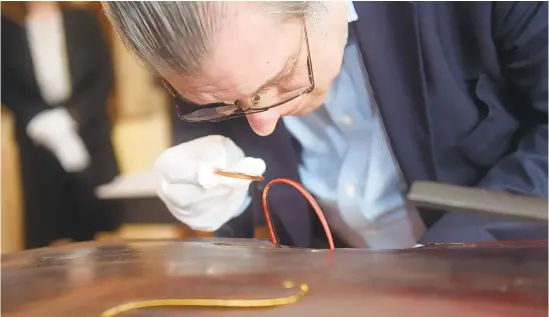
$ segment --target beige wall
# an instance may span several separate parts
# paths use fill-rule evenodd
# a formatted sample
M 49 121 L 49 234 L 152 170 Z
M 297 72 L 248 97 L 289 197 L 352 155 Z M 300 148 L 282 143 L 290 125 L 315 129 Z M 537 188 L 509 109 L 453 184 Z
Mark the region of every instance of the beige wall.
M 127 52 L 117 37 L 113 37 L 113 55 L 116 72 L 116 107 L 117 119 L 113 134 L 113 138 L 122 174 L 128 174 L 150 168 L 158 154 L 169 146 L 171 142 L 170 138 L 169 111 L 165 91 L 160 87 L 154 85 L 153 77 Z
M 1 249 L 2 253 L 16 251 L 22 249 L 22 204 L 19 173 L 18 150 L 14 140 L 13 131 L 13 123 L 12 116 L 2 108 L 1 125 L 1 146 L 2 144 L 1 154 Z

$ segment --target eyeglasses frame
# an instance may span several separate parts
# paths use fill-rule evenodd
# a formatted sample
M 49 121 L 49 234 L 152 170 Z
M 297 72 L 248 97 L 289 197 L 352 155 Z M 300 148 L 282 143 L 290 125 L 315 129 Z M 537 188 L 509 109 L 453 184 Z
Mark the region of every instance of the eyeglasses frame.
M 170 93 L 174 97 L 177 110 L 177 115 L 179 119 L 189 122 L 219 122 L 244 116 L 257 113 L 260 113 L 287 103 L 309 93 L 314 90 L 315 86 L 314 74 L 312 64 L 307 29 L 305 21 L 303 24 L 307 51 L 307 62 L 309 83 L 310 83 L 309 87 L 297 95 L 267 107 L 243 109 L 235 104 L 233 105 L 236 107 L 235 112 L 228 115 L 225 115 L 218 118 L 193 120 L 184 117 L 197 111 L 205 109 L 211 109 L 221 107 L 226 107 L 232 105 L 218 103 L 203 105 L 195 105 L 184 99 L 180 94 L 175 91 L 172 86 L 163 79 L 162 80 L 163 84 Z M 184 113 L 182 113 L 182 108 L 186 108 Z

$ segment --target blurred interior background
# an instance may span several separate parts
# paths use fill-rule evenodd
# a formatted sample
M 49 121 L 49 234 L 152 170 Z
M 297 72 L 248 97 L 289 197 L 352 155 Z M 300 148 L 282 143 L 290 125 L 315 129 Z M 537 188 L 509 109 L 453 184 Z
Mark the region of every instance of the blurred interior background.
M 135 61 L 115 35 L 102 12 L 100 3 L 95 1 L 63 1 L 63 10 L 90 10 L 101 26 L 102 35 L 107 43 L 114 73 L 114 81 L 106 109 L 112 124 L 110 135 L 120 175 L 127 176 L 150 170 L 155 159 L 163 150 L 171 146 L 174 132 L 172 125 L 170 99 L 162 85 Z M 1 249 L 4 253 L 25 249 L 25 238 L 29 233 L 25 231 L 25 218 L 24 205 L 29 202 L 24 200 L 21 170 L 21 153 L 16 131 L 16 116 L 3 103 L 1 116 L 2 142 L 1 174 L 2 180 L 1 195 Z M 94 239 L 143 238 L 167 238 L 182 237 L 198 234 L 189 231 L 173 219 L 158 200 L 151 196 L 137 194 L 133 198 L 131 193 L 125 199 L 107 200 L 111 204 L 117 204 L 109 216 L 117 225 L 109 230 L 96 233 Z M 7 14 L 18 16 L 17 2 L 2 2 L 2 20 Z M 49 244 L 64 243 L 67 239 L 57 239 Z M 3 41 L 2 56 L 9 44 Z M 77 23 L 70 28 L 81 27 Z M 51 212 L 44 208 L 43 213 Z M 20 18 L 25 19 L 24 14 Z

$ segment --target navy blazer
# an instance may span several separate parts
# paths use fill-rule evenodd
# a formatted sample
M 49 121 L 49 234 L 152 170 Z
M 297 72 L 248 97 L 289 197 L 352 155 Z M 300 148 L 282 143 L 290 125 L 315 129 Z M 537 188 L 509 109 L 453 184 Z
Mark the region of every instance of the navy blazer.
M 391 144 L 408 185 L 417 180 L 424 180 L 509 191 L 528 195 L 547 196 L 548 186 L 547 91 L 547 37 L 548 29 L 547 2 L 354 2 L 359 19 L 350 25 L 357 38 Z M 177 121 L 174 141 L 178 143 L 210 134 L 220 134 L 231 138 L 249 156 L 262 157 L 267 165 L 266 182 L 280 176 L 299 180 L 300 147 L 281 121 L 273 134 L 267 137 L 256 136 L 243 118 L 218 123 L 189 123 Z M 306 202 L 294 189 L 281 185 L 272 188 L 268 197 L 281 243 L 303 247 L 311 246 L 313 239 L 312 222 L 316 216 L 310 212 Z M 428 227 L 442 215 L 429 211 L 420 211 Z M 254 198 L 253 208 L 261 209 L 261 202 Z

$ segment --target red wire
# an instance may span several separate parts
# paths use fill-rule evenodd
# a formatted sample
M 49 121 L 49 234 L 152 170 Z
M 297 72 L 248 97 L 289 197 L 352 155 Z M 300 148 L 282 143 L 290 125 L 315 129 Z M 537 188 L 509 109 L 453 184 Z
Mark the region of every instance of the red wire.
M 290 179 L 284 178 L 278 178 L 269 182 L 266 186 L 263 191 L 262 199 L 265 216 L 272 242 L 276 247 L 281 247 L 277 239 L 276 240 L 276 235 L 271 219 L 267 201 L 267 195 L 268 191 L 272 185 L 279 183 L 283 183 L 291 186 L 298 190 L 306 199 L 310 204 L 317 215 L 322 225 L 326 235 L 329 245 L 330 251 L 335 249 L 333 240 L 332 235 L 326 220 L 319 206 L 312 196 L 303 186 L 296 182 Z

